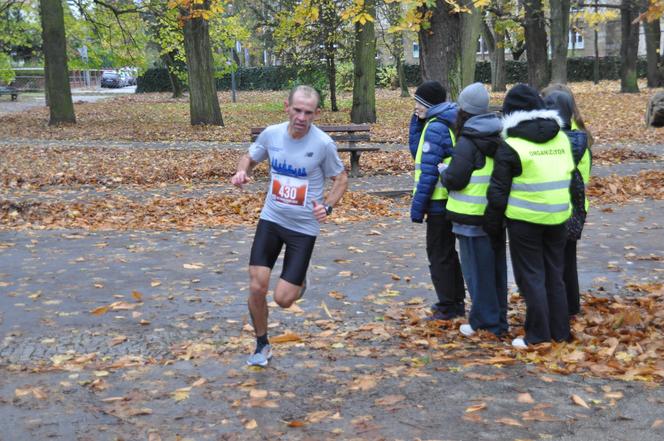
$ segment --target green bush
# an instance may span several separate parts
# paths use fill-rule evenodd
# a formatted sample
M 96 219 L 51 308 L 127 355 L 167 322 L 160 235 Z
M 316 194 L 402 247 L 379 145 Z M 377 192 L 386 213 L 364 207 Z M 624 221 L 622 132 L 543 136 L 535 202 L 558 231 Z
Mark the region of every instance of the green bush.
M 13 81 L 15 77 L 15 73 L 12 68 L 11 63 L 11 59 L 7 54 L 0 52 L 0 84 L 9 84 Z
M 354 67 L 353 63 L 346 62 L 344 63 L 338 63 L 336 66 L 336 89 L 346 91 L 353 91 Z
M 296 85 L 303 84 L 311 85 L 319 91 L 323 103 L 329 88 L 325 65 L 311 64 L 297 67 L 275 66 L 239 68 L 236 73 L 236 90 L 286 90 Z M 166 68 L 152 68 L 144 72 L 137 80 L 137 93 L 170 91 L 171 87 Z M 593 57 L 568 58 L 568 81 L 593 81 Z M 528 81 L 527 63 L 522 61 L 506 60 L 506 81 L 510 84 Z M 620 57 L 605 57 L 600 59 L 600 79 L 615 80 L 620 78 Z M 337 90 L 352 90 L 353 68 L 352 63 L 338 63 L 337 68 Z M 398 83 L 394 66 L 378 66 L 375 84 L 380 87 L 393 87 Z M 475 81 L 490 83 L 491 69 L 489 61 L 481 61 L 476 64 Z M 421 81 L 419 65 L 404 65 L 407 84 L 416 87 Z M 229 90 L 231 86 L 231 74 L 226 74 L 216 79 L 217 90 Z M 639 59 L 637 66 L 638 77 L 645 78 L 647 64 L 645 59 Z
M 399 87 L 399 82 L 397 70 L 395 65 L 382 65 L 377 67 L 376 78 L 376 86 L 380 87 L 385 88 L 395 89 Z
M 172 91 L 172 88 L 167 68 L 163 67 L 158 68 L 151 68 L 147 70 L 137 78 L 137 82 L 136 93 L 163 92 Z M 186 88 L 186 84 L 182 85 Z

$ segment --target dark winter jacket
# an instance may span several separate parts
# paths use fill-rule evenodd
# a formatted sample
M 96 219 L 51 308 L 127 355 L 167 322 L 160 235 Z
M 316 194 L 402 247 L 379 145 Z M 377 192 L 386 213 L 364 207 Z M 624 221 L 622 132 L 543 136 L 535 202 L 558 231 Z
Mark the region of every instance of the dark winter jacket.
M 507 205 L 511 189 L 513 178 L 522 174 L 521 164 L 518 154 L 508 144 L 503 141 L 498 148 L 495 157 L 494 167 L 487 195 L 488 205 L 485 214 L 485 222 L 484 229 L 490 236 L 497 236 L 502 234 L 503 218 Z M 550 110 L 533 110 L 529 111 L 515 111 L 503 118 L 502 138 L 516 137 L 540 144 L 548 142 L 556 136 L 561 129 L 563 123 L 556 111 Z
M 421 175 L 412 199 L 411 212 L 411 221 L 416 222 L 422 222 L 425 215 L 444 214 L 446 201 L 431 201 L 431 196 L 439 179 L 439 173 L 437 165 L 444 159 L 452 155 L 453 144 L 449 131 L 449 127 L 453 127 L 457 113 L 457 107 L 455 103 L 445 102 L 427 109 L 426 120 L 420 120 L 415 114 L 411 120 L 409 131 L 409 145 L 412 157 L 415 159 L 421 135 L 427 120 L 437 118 L 428 125 L 425 135 L 421 163 Z
M 494 112 L 472 117 L 466 121 L 454 150 L 454 156 L 448 168 L 442 173 L 441 178 L 444 186 L 450 191 L 460 191 L 468 185 L 473 172 L 485 166 L 487 156 L 493 158 L 501 141 L 500 135 L 502 127 L 501 121 Z M 474 225 L 483 225 L 483 216 L 466 215 L 447 211 L 447 218 L 458 223 Z

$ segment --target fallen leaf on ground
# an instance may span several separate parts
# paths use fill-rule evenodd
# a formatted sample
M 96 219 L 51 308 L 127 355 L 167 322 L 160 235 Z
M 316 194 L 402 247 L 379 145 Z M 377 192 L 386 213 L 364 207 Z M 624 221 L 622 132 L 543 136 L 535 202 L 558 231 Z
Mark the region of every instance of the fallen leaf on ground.
M 590 408 L 588 405 L 582 398 L 575 394 L 574 393 L 571 397 L 571 400 L 577 405 L 583 407 L 587 409 L 591 409 Z
M 377 405 L 384 406 L 391 406 L 399 402 L 403 401 L 406 397 L 402 395 L 387 395 L 387 396 L 377 399 L 373 402 Z
M 478 404 L 467 407 L 465 410 L 466 413 L 476 412 L 487 408 L 487 404 L 484 402 Z

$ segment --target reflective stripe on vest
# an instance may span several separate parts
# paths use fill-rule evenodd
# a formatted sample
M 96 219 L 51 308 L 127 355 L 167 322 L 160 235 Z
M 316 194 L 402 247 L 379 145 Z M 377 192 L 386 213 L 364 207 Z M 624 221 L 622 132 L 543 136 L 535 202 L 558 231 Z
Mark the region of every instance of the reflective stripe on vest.
M 490 157 L 485 157 L 485 165 L 480 169 L 474 170 L 467 186 L 461 190 L 457 191 L 450 191 L 446 209 L 451 212 L 464 215 L 483 216 L 488 202 L 486 196 L 490 181 L 491 174 L 494 166 L 494 160 Z
M 434 117 L 427 121 L 423 129 L 421 134 L 415 159 L 415 166 L 414 181 L 413 196 L 416 192 L 421 174 L 421 161 L 426 130 L 431 122 L 435 121 L 437 118 Z M 444 200 L 448 198 L 448 194 L 447 189 L 443 186 L 439 176 L 430 199 L 433 200 Z M 456 143 L 456 139 L 452 130 L 448 128 L 452 143 L 452 147 Z M 444 163 L 449 165 L 452 157 L 448 157 L 443 160 Z
M 578 169 L 582 177 L 586 191 L 588 186 L 589 182 L 591 167 L 591 157 L 590 150 L 591 149 L 587 148 L 577 166 Z M 586 193 L 584 202 L 586 213 L 589 208 L 589 201 Z
M 513 178 L 512 185 L 505 214 L 507 218 L 545 225 L 556 225 L 564 222 L 571 216 L 571 199 L 569 189 L 571 178 L 571 174 L 575 166 L 570 141 L 566 134 L 561 131 L 554 138 L 544 144 L 538 144 L 519 138 L 509 138 L 505 140 L 514 150 L 518 154 L 522 169 L 522 174 Z

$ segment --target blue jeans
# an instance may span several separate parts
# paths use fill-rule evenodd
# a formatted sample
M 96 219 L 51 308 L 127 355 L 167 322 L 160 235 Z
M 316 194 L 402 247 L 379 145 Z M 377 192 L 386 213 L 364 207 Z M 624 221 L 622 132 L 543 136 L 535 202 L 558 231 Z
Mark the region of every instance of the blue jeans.
M 507 314 L 507 277 L 506 254 L 504 243 L 499 249 L 494 250 L 489 236 L 480 236 L 474 237 L 458 235 L 460 250 L 461 265 L 465 281 L 472 300 L 472 305 L 469 317 L 469 323 L 474 330 L 483 329 L 498 335 L 504 334 L 508 331 Z

